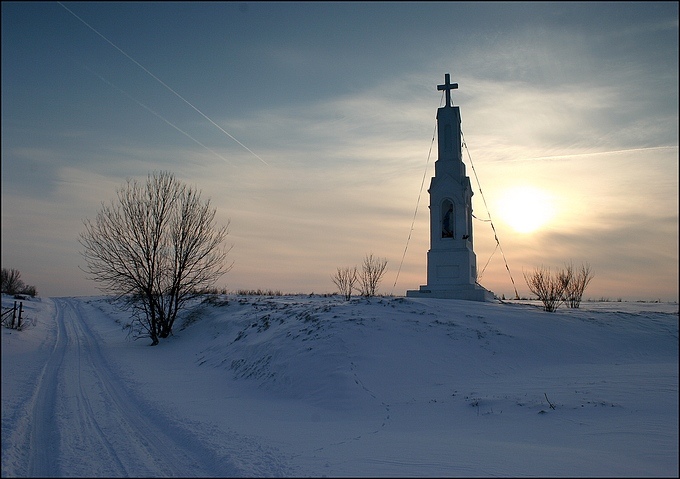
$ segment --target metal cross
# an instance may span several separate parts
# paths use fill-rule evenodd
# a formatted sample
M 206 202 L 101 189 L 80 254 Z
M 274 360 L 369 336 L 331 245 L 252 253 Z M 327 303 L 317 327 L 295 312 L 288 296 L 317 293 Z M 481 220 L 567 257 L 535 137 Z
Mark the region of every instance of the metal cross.
M 446 90 L 446 105 L 449 106 L 451 105 L 451 90 L 459 88 L 457 83 L 450 83 L 450 74 L 446 72 L 445 77 L 445 84 L 441 85 L 437 85 L 437 91 Z

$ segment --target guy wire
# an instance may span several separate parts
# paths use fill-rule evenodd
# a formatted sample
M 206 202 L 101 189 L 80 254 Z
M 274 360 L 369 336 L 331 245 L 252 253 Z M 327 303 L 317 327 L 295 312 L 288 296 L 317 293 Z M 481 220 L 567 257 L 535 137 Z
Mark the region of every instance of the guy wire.
M 468 156 L 469 161 L 475 177 L 478 187 L 481 196 L 487 212 L 488 220 L 493 231 L 495 240 L 497 244 L 497 247 L 501 252 L 504 262 L 512 283 L 515 294 L 515 299 L 519 299 L 518 293 L 504 253 L 491 217 L 489 209 L 487 204 L 473 163 L 471 157 L 469 150 L 466 143 L 462 129 L 461 132 L 462 141 Z M 486 270 L 486 264 L 484 268 Z
M 425 171 L 424 171 L 414 213 L 406 244 L 392 289 L 391 296 L 397 283 L 398 279 L 404 260 L 414 227 L 415 222 L 420 201 L 426 177 L 432 150 L 432 147 L 434 143 L 436 133 L 437 125 L 435 119 L 435 125 L 429 150 L 426 163 Z

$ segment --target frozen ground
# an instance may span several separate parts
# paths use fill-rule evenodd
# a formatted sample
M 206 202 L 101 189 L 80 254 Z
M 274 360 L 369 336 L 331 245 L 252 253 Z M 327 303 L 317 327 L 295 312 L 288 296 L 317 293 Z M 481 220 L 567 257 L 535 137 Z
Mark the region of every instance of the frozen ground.
M 46 298 L 24 301 L 25 316 L 35 324 L 20 332 L 2 328 L 2 476 L 674 476 L 678 475 L 678 304 L 657 303 L 583 303 L 580 310 L 563 309 L 547 314 L 535 305 L 401 298 L 354 299 L 348 303 L 337 297 L 284 296 L 280 297 L 223 296 L 211 303 L 197 303 L 178 323 L 173 337 L 152 348 L 147 340 L 129 341 L 121 327 L 127 318 L 102 297 Z M 3 309 L 14 300 L 3 295 Z

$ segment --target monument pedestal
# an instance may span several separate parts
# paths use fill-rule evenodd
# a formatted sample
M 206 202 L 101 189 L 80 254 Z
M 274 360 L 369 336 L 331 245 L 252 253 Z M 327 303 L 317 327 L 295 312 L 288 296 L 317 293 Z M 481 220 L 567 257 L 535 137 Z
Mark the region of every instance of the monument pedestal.
M 426 285 L 421 285 L 419 290 L 409 290 L 405 293 L 407 297 L 422 298 L 451 299 L 455 299 L 485 302 L 494 300 L 494 294 L 477 284 L 467 285 L 450 286 L 445 289 L 439 289 Z

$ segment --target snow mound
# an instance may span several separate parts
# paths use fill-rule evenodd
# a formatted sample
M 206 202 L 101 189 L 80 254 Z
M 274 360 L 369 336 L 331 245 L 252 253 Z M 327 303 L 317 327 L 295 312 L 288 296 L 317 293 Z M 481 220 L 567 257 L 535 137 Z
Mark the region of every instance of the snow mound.
M 402 401 L 435 399 L 442 394 L 452 396 L 479 377 L 507 380 L 516 374 L 574 365 L 620 365 L 673 360 L 677 357 L 677 312 L 659 311 L 642 314 L 624 311 L 564 310 L 549 314 L 530 304 L 471 303 L 463 301 L 386 298 L 354 299 L 348 302 L 338 298 L 290 296 L 269 298 L 247 297 L 224 299 L 216 304 L 202 303 L 187 314 L 177 336 L 200 335 L 200 350 L 196 352 L 196 365 L 221 369 L 233 380 L 244 381 L 267 397 L 302 400 L 312 405 L 336 409 L 357 408 L 357 402 L 385 404 Z M 546 406 L 543 394 L 538 394 L 534 401 Z

